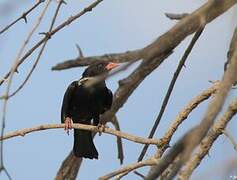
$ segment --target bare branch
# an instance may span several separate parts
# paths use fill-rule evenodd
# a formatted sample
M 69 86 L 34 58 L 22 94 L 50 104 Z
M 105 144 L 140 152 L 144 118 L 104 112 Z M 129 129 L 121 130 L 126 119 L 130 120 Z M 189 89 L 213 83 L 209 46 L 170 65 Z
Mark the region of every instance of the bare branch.
M 1 30 L 0 31 L 0 35 L 3 33 L 16 23 L 22 19 L 24 19 L 25 23 L 27 23 L 27 15 L 40 5 L 40 4 L 44 2 L 46 0 L 37 0 L 39 1 L 30 8 L 30 9 L 25 12 L 23 12 L 21 16 L 11 23 Z
M 36 67 L 41 57 L 46 46 L 48 41 L 51 37 L 51 35 L 50 35 L 54 25 L 59 12 L 59 10 L 61 6 L 64 2 L 64 0 L 60 0 L 57 7 L 54 15 L 48 32 L 46 33 L 45 34 L 46 38 L 47 38 L 42 46 L 34 64 L 33 65 L 32 69 L 30 71 L 23 82 L 22 83 L 14 92 L 7 97 L 8 98 L 10 98 L 15 95 L 22 89 L 29 79 Z M 0 99 L 2 98 L 1 96 Z
M 222 132 L 229 140 L 233 145 L 235 150 L 237 150 L 237 144 L 234 139 L 227 131 L 228 130 L 223 130 Z
M 232 85 L 236 80 L 237 68 L 237 47 L 235 47 L 235 50 L 230 62 L 230 64 L 228 68 L 225 72 L 222 80 L 220 84 L 220 87 L 217 92 L 215 97 L 214 97 L 209 105 L 204 117 L 199 125 L 192 129 L 183 136 L 171 149 L 161 160 L 161 161 L 156 167 L 153 172 L 152 172 L 147 176 L 147 180 L 157 178 L 177 156 L 177 155 L 181 154 L 180 163 L 178 163 L 179 165 L 179 170 L 183 164 L 189 159 L 190 155 L 194 149 L 201 141 L 204 137 L 213 123 L 216 117 L 220 111 L 224 103 L 230 89 L 231 89 Z
M 5 98 L 3 104 L 2 114 L 1 131 L 1 137 L 3 136 L 5 127 L 5 121 L 6 117 L 7 107 L 8 98 L 14 74 L 17 70 L 18 65 L 20 60 L 19 60 L 32 36 L 39 26 L 48 8 L 51 1 L 52 0 L 48 0 L 44 8 L 40 14 L 35 24 L 30 32 L 27 36 L 26 39 L 21 47 L 13 64 L 9 73 L 9 78 L 8 82 L 4 96 Z M 4 165 L 3 164 L 3 141 L 1 141 L 0 146 L 1 153 L 0 164 L 0 169 L 2 169 Z
M 50 34 L 51 37 L 59 31 L 61 30 L 72 23 L 74 21 L 79 18 L 83 15 L 87 13 L 88 12 L 92 11 L 93 8 L 97 6 L 97 5 L 103 1 L 104 0 L 96 0 L 96 1 L 77 14 L 73 16 L 72 16 L 52 30 Z M 17 68 L 35 51 L 38 48 L 47 40 L 48 40 L 48 37 L 46 36 L 40 40 L 27 52 L 25 54 L 19 61 Z M 5 74 L 4 79 L 3 77 L 0 81 L 0 85 L 1 85 L 7 80 L 10 75 L 11 71 L 9 71 L 9 72 Z
M 164 113 L 170 97 L 174 87 L 177 79 L 184 65 L 195 44 L 202 33 L 203 32 L 203 28 L 200 28 L 195 34 L 186 50 L 185 51 L 183 56 L 182 57 L 176 70 L 171 81 L 164 99 L 162 103 L 162 105 L 158 115 L 152 128 L 150 132 L 148 137 L 151 138 L 153 137 Z M 147 145 L 145 145 L 142 150 L 138 159 L 138 161 L 141 161 L 145 155 L 147 150 L 149 146 Z
M 63 180 L 67 179 L 68 180 L 75 180 L 76 176 L 77 178 L 78 171 L 80 167 L 83 160 L 83 158 L 78 158 L 72 154 L 74 153 L 72 152 L 70 152 L 69 156 L 64 160 L 55 178 L 55 180 Z
M 110 54 L 106 54 L 101 56 L 83 57 L 78 57 L 75 59 L 68 60 L 62 63 L 60 63 L 51 68 L 53 69 L 51 70 L 62 70 L 77 67 L 83 66 L 87 66 L 95 62 L 109 62 L 122 63 L 130 61 L 136 61 L 141 59 L 141 50 L 139 49 L 140 50 L 129 51 L 121 53 Z
M 110 173 L 99 178 L 101 180 L 107 180 L 113 177 L 115 177 L 115 176 L 128 171 L 131 171 L 140 167 L 149 166 L 156 165 L 158 160 L 154 158 L 149 158 L 151 159 L 141 161 L 136 163 L 125 166 L 121 168 L 120 169 Z
M 186 179 L 191 175 L 195 168 L 199 165 L 202 160 L 208 153 L 214 142 L 223 132 L 229 122 L 237 112 L 237 99 L 235 99 L 229 106 L 226 111 L 220 119 L 216 122 L 214 124 L 211 129 L 207 135 L 202 141 L 199 146 L 197 151 L 188 161 L 185 165 L 183 169 L 179 174 L 179 179 Z
M 205 4 L 191 14 L 185 18 L 181 19 L 178 23 L 167 32 L 160 36 L 157 40 L 145 47 L 141 49 L 133 51 L 129 51 L 125 53 L 111 54 L 100 56 L 82 58 L 78 58 L 71 60 L 67 60 L 64 62 L 57 65 L 52 68 L 54 70 L 61 70 L 81 66 L 86 66 L 97 61 L 108 61 L 117 62 L 134 61 L 142 59 L 152 59 L 172 50 L 189 35 L 199 30 L 199 28 L 204 26 L 205 24 L 209 23 L 217 17 L 226 11 L 237 3 L 236 0 L 221 1 L 211 0 Z
M 155 156 L 151 158 L 159 159 L 163 153 L 167 148 L 172 136 L 177 129 L 180 124 L 185 120 L 192 111 L 194 109 L 202 102 L 207 99 L 214 93 L 217 91 L 219 84 L 219 82 L 214 82 L 213 86 L 204 91 L 189 102 L 186 106 L 179 114 L 176 118 L 173 123 L 169 128 L 165 134 L 160 140 L 161 143 L 158 145 L 162 147 L 162 148 L 158 150 Z M 137 166 L 137 164 L 134 166 L 133 165 L 135 164 L 131 165 L 125 166 L 125 168 L 122 168 L 123 170 L 120 171 L 123 171 L 121 174 L 119 170 L 115 171 L 119 173 L 117 175 L 116 173 L 118 179 L 126 175 L 133 170 L 144 166 L 141 165 Z M 142 164 L 145 165 L 147 161 L 150 162 L 150 159 L 146 159 L 148 160 L 144 160 Z M 129 166 L 135 167 L 125 171 L 126 167 L 127 167 L 131 167 Z
M 120 164 L 123 164 L 124 157 L 124 153 L 123 148 L 122 138 L 118 137 L 117 138 L 117 143 L 118 155 L 118 159 L 120 159 Z M 119 122 L 116 116 L 115 115 L 111 122 L 114 126 L 117 131 L 120 131 L 120 127 Z
M 66 126 L 63 124 L 45 124 L 47 125 L 42 125 L 29 128 L 27 128 L 15 131 L 7 134 L 0 138 L 1 141 L 4 140 L 18 136 L 23 136 L 27 134 L 32 132 L 45 130 L 50 129 L 54 129 L 63 128 Z M 159 145 L 160 143 L 160 141 L 155 139 L 148 139 L 132 135 L 122 132 L 108 128 L 105 128 L 103 132 L 107 134 L 115 135 L 115 136 L 129 140 L 134 142 L 143 144 L 150 143 L 154 145 Z M 72 128 L 85 130 L 96 132 L 101 132 L 101 130 L 96 126 L 82 124 L 74 123 L 72 126 Z

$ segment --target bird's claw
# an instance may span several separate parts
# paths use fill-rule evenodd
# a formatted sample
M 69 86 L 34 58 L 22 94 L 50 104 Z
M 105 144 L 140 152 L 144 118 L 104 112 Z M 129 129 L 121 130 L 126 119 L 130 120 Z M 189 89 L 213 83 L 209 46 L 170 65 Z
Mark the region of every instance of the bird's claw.
M 67 117 L 65 120 L 65 125 L 64 129 L 69 136 L 69 130 L 73 129 L 72 128 L 72 126 L 73 122 L 71 118 Z
M 97 126 L 97 127 L 99 131 L 98 134 L 99 132 L 99 136 L 101 136 L 102 132 L 104 132 L 106 127 L 105 124 L 103 124 L 99 123 Z

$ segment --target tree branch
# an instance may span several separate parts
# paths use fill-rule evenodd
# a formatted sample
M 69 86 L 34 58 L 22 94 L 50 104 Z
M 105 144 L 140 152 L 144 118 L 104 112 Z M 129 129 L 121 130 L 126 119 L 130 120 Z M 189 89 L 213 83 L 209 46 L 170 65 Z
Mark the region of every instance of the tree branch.
M 236 0 L 221 1 L 219 0 L 209 0 L 209 1 L 191 14 L 186 17 L 182 19 L 173 27 L 169 31 L 165 33 L 152 43 L 145 47 L 134 51 L 129 51 L 124 53 L 110 54 L 99 56 L 90 57 L 84 58 L 77 58 L 69 60 L 64 61 L 64 62 L 57 65 L 52 68 L 54 70 L 61 70 L 75 67 L 88 65 L 97 61 L 109 61 L 116 62 L 135 61 L 141 59 L 152 59 L 172 50 L 189 35 L 197 31 L 201 27 L 210 22 L 223 13 L 236 4 L 237 2 Z
M 27 23 L 27 15 L 36 8 L 42 3 L 46 0 L 37 0 L 39 1 L 30 8 L 30 9 L 25 12 L 23 12 L 21 16 L 11 23 L 1 30 L 0 31 L 0 35 L 3 33 L 16 23 L 22 19 L 24 19 L 25 23 Z
M 152 158 L 138 162 L 136 162 L 136 163 L 125 166 L 122 168 L 121 168 L 118 170 L 112 172 L 99 178 L 101 180 L 107 180 L 115 176 L 128 171 L 131 171 L 140 167 L 149 166 L 156 165 L 158 160 L 154 158 Z
M 237 80 L 236 76 L 237 72 L 237 47 L 235 47 L 235 50 L 230 62 L 230 64 L 228 68 L 225 72 L 219 88 L 215 96 L 209 105 L 204 117 L 199 125 L 192 129 L 183 136 L 171 149 L 162 159 L 161 161 L 156 167 L 147 177 L 148 180 L 151 179 L 157 178 L 178 155 L 181 154 L 180 163 L 178 163 L 179 165 L 178 169 L 180 169 L 183 164 L 189 159 L 190 155 L 194 149 L 201 141 L 205 136 L 209 129 L 213 123 L 216 117 L 220 111 L 224 103 L 229 91 L 231 88 L 233 83 Z
M 223 130 L 222 132 L 229 140 L 233 145 L 235 150 L 237 150 L 237 144 L 234 139 L 227 131 L 228 130 Z
M 92 11 L 93 8 L 97 6 L 97 5 L 103 1 L 104 0 L 96 0 L 96 1 L 77 14 L 73 16 L 72 16 L 62 23 L 52 30 L 50 34 L 51 37 L 57 33 L 59 31 L 69 25 L 74 21 L 79 18 L 83 15 L 87 13 L 88 12 Z M 19 61 L 17 68 L 35 51 L 38 48 L 47 40 L 47 36 L 46 36 L 40 40 L 27 52 L 25 54 Z M 2 85 L 8 78 L 11 72 L 10 70 L 9 72 L 5 74 L 4 79 L 3 77 L 0 81 L 0 85 Z
M 226 111 L 220 119 L 216 122 L 214 124 L 211 129 L 207 135 L 202 141 L 199 146 L 197 151 L 188 161 L 185 165 L 183 169 L 179 174 L 179 179 L 188 179 L 188 177 L 190 177 L 192 173 L 202 160 L 208 153 L 214 142 L 223 132 L 229 122 L 237 112 L 237 99 L 235 99 L 235 101 L 230 104 Z
M 123 164 L 124 157 L 124 153 L 123 148 L 122 138 L 118 137 L 117 138 L 117 142 L 118 156 L 119 161 L 120 159 L 120 164 Z M 120 131 L 120 127 L 119 122 L 116 116 L 115 115 L 111 122 L 114 126 L 117 131 Z
M 215 82 L 211 87 L 204 91 L 199 95 L 192 99 L 178 115 L 171 126 L 169 128 L 165 134 L 160 140 L 160 142 L 159 146 L 163 148 L 159 149 L 158 150 L 154 157 L 151 158 L 140 162 L 142 162 L 141 164 L 137 163 L 131 164 L 133 165 L 128 165 L 124 167 L 122 167 L 122 170 L 119 170 L 113 171 L 117 173 L 110 173 L 112 177 L 112 174 L 115 176 L 118 176 L 118 178 L 126 175 L 133 170 L 145 166 L 147 163 L 148 162 L 152 161 L 153 162 L 152 158 L 155 158 L 158 162 L 158 160 L 166 149 L 168 148 L 168 145 L 171 139 L 171 138 L 177 129 L 180 124 L 185 120 L 192 111 L 193 110 L 202 102 L 207 99 L 218 90 L 219 82 Z M 133 167 L 131 168 L 126 168 L 128 167 Z
M 164 113 L 170 97 L 176 82 L 181 71 L 184 65 L 195 44 L 202 33 L 204 27 L 202 28 L 200 28 L 195 34 L 187 48 L 184 53 L 175 72 L 171 81 L 164 99 L 162 103 L 162 105 L 158 115 L 150 132 L 148 137 L 151 138 L 153 137 Z M 138 161 L 141 161 L 145 155 L 149 145 L 145 145 L 142 150 L 138 158 Z
M 27 134 L 32 132 L 45 130 L 50 129 L 54 129 L 63 128 L 66 126 L 63 124 L 47 124 L 45 125 L 41 125 L 29 128 L 27 128 L 15 131 L 7 134 L 0 138 L 1 141 L 4 140 L 18 136 L 23 136 Z M 115 135 L 115 136 L 129 140 L 134 142 L 137 143 L 145 144 L 148 143 L 155 145 L 159 145 L 160 141 L 155 139 L 149 139 L 136 136 L 133 135 L 108 128 L 105 128 L 103 132 L 107 134 Z M 101 132 L 101 130 L 96 126 L 74 123 L 72 126 L 72 128 L 85 130 L 96 132 Z

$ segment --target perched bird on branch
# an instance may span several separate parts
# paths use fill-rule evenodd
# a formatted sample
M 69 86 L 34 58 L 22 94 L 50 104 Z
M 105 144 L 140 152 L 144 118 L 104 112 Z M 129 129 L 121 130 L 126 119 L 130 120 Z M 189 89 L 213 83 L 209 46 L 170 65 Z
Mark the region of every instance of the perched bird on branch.
M 111 91 L 106 86 L 104 77 L 113 69 L 118 66 L 118 63 L 97 63 L 90 66 L 82 73 L 82 78 L 77 81 L 73 81 L 69 86 L 66 91 L 64 95 L 61 111 L 61 122 L 65 124 L 65 129 L 69 134 L 69 129 L 71 129 L 73 123 L 91 124 L 91 120 L 93 120 L 93 125 L 98 125 L 100 115 L 109 110 L 112 104 L 112 100 L 113 96 Z M 74 139 L 73 152 L 76 157 L 81 157 L 93 159 L 93 158 L 98 159 L 98 153 L 94 144 L 91 131 L 82 130 L 74 129 Z

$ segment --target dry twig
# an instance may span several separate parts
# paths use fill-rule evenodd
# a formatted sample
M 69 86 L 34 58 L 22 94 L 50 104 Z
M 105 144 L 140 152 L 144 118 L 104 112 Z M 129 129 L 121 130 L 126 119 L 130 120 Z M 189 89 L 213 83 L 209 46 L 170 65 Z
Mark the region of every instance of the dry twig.
M 98 0 L 96 1 L 77 14 L 73 16 L 72 16 L 62 23 L 52 30 L 50 34 L 47 35 L 51 37 L 54 35 L 59 31 L 61 30 L 72 23 L 74 21 L 79 18 L 83 15 L 87 13 L 88 12 L 93 11 L 91 10 L 97 6 L 97 5 L 103 1 L 104 0 Z M 40 40 L 29 50 L 25 54 L 20 60 L 19 58 L 19 64 L 18 62 L 17 69 L 34 51 L 38 48 L 47 40 L 48 40 L 48 37 L 46 36 Z M 11 71 L 10 71 L 5 74 L 5 76 L 0 81 L 0 85 L 1 85 L 7 80 L 10 75 Z
M 47 10 L 51 1 L 52 0 L 48 0 L 44 8 L 38 18 L 35 25 L 33 27 L 20 49 L 14 62 L 9 73 L 9 78 L 8 82 L 4 96 L 5 97 L 3 103 L 2 117 L 1 128 L 1 137 L 3 137 L 4 132 L 6 115 L 8 98 L 10 89 L 11 86 L 14 73 L 18 70 L 17 69 L 20 60 L 19 60 L 32 36 L 39 26 L 41 22 L 43 17 L 44 17 L 45 13 Z M 3 160 L 3 141 L 1 141 L 1 146 L 0 169 L 4 169 Z
M 195 34 L 189 45 L 185 51 L 183 56 L 182 57 L 176 70 L 171 81 L 164 99 L 162 103 L 162 105 L 158 115 L 152 128 L 150 132 L 148 137 L 151 138 L 153 137 L 164 113 L 170 97 L 176 82 L 179 75 L 183 67 L 184 66 L 189 54 L 190 54 L 195 44 L 202 33 L 203 31 L 203 27 L 201 27 Z M 141 161 L 145 155 L 146 152 L 149 146 L 147 145 L 145 145 L 142 150 L 139 156 L 138 161 Z
M 237 99 L 234 100 L 229 106 L 226 111 L 220 119 L 216 122 L 214 124 L 211 129 L 207 135 L 202 141 L 199 146 L 197 151 L 188 161 L 185 165 L 183 169 L 179 174 L 179 179 L 188 179 L 188 177 L 190 177 L 195 168 L 200 164 L 203 158 L 207 155 L 215 140 L 222 134 L 228 123 L 233 117 L 237 112 Z
M 205 136 L 209 129 L 213 123 L 216 117 L 220 111 L 224 103 L 228 93 L 231 88 L 233 83 L 236 81 L 237 67 L 237 47 L 235 47 L 235 50 L 232 57 L 230 61 L 230 64 L 228 68 L 225 72 L 219 88 L 215 96 L 209 105 L 204 117 L 200 124 L 185 134 L 171 149 L 161 160 L 161 161 L 153 170 L 147 177 L 148 180 L 151 179 L 157 178 L 167 167 L 179 154 L 181 155 L 180 159 L 180 163 L 178 163 L 178 167 L 174 168 L 177 172 L 188 159 L 189 159 L 190 155 L 194 149 L 201 141 Z M 175 173 L 170 172 L 174 175 L 176 175 L 176 173 Z
M 63 124 L 45 124 L 47 125 L 42 125 L 29 128 L 27 128 L 15 131 L 7 134 L 1 137 L 0 136 L 0 140 L 4 140 L 18 136 L 23 136 L 27 134 L 32 132 L 45 130 L 50 129 L 64 128 L 66 126 Z M 149 139 L 136 136 L 126 133 L 115 130 L 109 128 L 105 128 L 103 132 L 107 134 L 115 135 L 115 136 L 129 140 L 134 142 L 143 144 L 150 143 L 154 145 L 159 145 L 160 143 L 160 141 L 155 139 Z M 85 130 L 96 132 L 101 132 L 101 130 L 96 126 L 82 124 L 74 123 L 72 126 L 72 128 Z
M 46 0 L 38 0 L 38 2 L 33 5 L 30 9 L 25 12 L 22 13 L 22 15 L 11 23 L 1 30 L 0 31 L 0 35 L 3 33 L 16 23 L 22 19 L 26 22 L 24 23 L 27 23 L 27 15 L 40 5 L 40 4 L 44 2 Z

